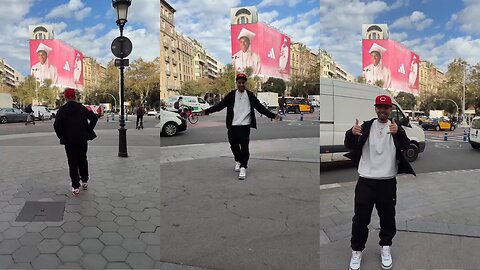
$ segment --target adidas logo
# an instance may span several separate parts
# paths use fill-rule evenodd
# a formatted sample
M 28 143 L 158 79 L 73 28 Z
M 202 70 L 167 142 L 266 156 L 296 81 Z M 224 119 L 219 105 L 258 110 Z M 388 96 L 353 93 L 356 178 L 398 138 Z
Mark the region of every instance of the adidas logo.
M 405 69 L 403 64 L 402 64 L 399 69 L 398 72 L 404 74 L 405 75 L 406 74 Z
M 268 55 L 269 58 L 275 59 L 275 54 L 273 49 L 272 47 Z
M 67 60 L 63 68 L 65 70 L 70 71 L 70 69 L 68 61 Z

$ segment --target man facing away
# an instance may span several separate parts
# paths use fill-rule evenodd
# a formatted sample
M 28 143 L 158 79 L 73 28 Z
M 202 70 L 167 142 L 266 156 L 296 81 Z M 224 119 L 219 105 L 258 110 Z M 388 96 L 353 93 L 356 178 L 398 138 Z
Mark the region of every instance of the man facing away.
M 136 125 L 136 129 L 140 129 L 141 127 L 143 130 L 143 119 L 145 112 L 145 110 L 141 103 L 140 103 L 136 109 L 135 113 L 137 117 Z
M 256 128 L 256 120 L 254 112 L 254 109 L 270 118 L 279 119 L 279 115 L 271 112 L 263 106 L 253 93 L 246 88 L 247 76 L 240 72 L 236 77 L 237 89 L 232 91 L 225 96 L 225 98 L 216 105 L 211 107 L 206 110 L 202 110 L 202 114 L 206 115 L 223 110 L 226 106 L 227 110 L 226 121 L 226 126 L 228 130 L 228 138 L 231 149 L 235 159 L 235 171 L 239 173 L 238 179 L 243 180 L 246 178 L 246 170 L 248 166 L 249 155 L 249 144 L 250 128 Z
M 396 202 L 396 175 L 401 173 L 416 174 L 401 151 L 406 149 L 410 143 L 404 129 L 394 121 L 389 119 L 392 109 L 392 101 L 389 96 L 381 95 L 376 98 L 375 105 L 375 110 L 378 117 L 359 125 L 358 119 L 353 127 L 346 132 L 345 141 L 346 148 L 352 151 L 345 155 L 354 161 L 358 167 L 359 178 L 355 188 L 354 211 L 351 242 L 352 254 L 350 265 L 350 270 L 356 270 L 360 269 L 362 255 L 368 236 L 368 229 L 374 204 L 377 210 L 380 220 L 380 238 L 382 269 L 390 269 L 393 263 L 390 248 L 393 238 L 396 233 L 395 208 Z
M 63 92 L 67 103 L 60 107 L 57 113 L 54 124 L 54 129 L 61 144 L 65 145 L 66 154 L 68 160 L 69 170 L 72 186 L 72 195 L 76 197 L 80 195 L 80 186 L 83 190 L 87 190 L 89 177 L 87 156 L 88 140 L 93 140 L 96 136 L 94 129 L 98 120 L 96 115 L 81 104 L 76 101 L 75 89 L 68 88 Z M 82 182 L 81 186 L 80 181 Z

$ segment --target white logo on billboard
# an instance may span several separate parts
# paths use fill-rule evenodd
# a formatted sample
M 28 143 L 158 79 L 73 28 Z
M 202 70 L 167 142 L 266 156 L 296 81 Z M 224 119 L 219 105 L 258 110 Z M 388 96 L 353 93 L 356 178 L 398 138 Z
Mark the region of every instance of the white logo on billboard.
M 399 69 L 398 72 L 404 74 L 405 75 L 406 74 L 405 69 L 403 64 L 402 64 Z
M 70 69 L 68 61 L 67 60 L 63 68 L 63 69 L 67 71 L 70 71 Z
M 275 59 L 275 55 L 274 50 L 272 47 L 268 55 L 269 58 Z

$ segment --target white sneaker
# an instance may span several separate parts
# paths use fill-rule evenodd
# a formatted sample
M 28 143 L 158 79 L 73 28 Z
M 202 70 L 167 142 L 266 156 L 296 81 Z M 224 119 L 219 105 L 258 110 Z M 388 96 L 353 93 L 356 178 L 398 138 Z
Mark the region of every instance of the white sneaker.
M 242 168 L 241 166 L 239 176 L 237 177 L 241 180 L 244 180 L 246 177 L 246 170 L 243 166 Z
M 239 172 L 240 170 L 240 162 L 236 162 L 235 167 L 235 172 Z
M 361 265 L 362 253 L 362 251 L 352 251 L 352 255 L 350 263 L 349 270 L 359 270 Z
M 392 267 L 393 262 L 390 250 L 390 246 L 383 246 L 381 249 L 382 268 L 383 269 L 391 269 Z

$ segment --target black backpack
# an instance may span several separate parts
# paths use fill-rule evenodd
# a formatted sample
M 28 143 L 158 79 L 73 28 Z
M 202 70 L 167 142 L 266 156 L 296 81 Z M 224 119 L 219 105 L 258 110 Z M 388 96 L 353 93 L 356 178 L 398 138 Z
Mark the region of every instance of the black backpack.
M 179 109 L 179 101 L 176 101 L 174 104 L 174 108 L 177 109 Z

